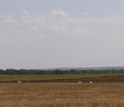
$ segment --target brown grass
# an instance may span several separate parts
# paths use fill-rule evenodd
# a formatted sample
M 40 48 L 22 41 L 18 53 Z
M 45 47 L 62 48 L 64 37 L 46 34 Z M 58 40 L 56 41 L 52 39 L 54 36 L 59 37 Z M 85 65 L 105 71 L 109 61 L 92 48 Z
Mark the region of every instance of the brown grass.
M 80 83 L 61 83 L 57 82 L 59 83 L 23 83 L 19 84 L 15 83 L 4 83 L 0 84 L 0 107 L 124 107 L 124 83 L 95 83 L 91 84 L 85 83 L 78 84 Z

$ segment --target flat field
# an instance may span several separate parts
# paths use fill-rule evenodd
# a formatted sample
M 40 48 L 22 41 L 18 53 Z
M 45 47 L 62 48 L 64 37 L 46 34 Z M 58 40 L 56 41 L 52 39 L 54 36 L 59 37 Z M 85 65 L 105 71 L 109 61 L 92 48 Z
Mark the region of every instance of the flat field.
M 0 107 L 124 107 L 124 83 L 122 82 L 95 82 L 91 84 L 86 82 L 81 83 L 75 82 L 50 82 L 26 83 L 27 82 L 23 83 L 24 82 L 20 83 L 0 83 Z M 18 80 L 17 76 L 13 77 L 14 80 Z M 33 79 L 29 76 L 27 76 L 28 79 Z M 10 76 L 9 78 L 5 78 L 11 81 Z M 22 81 L 24 78 L 23 76 L 18 79 L 20 80 L 20 78 L 23 78 Z M 35 79 L 34 77 L 33 80 Z
M 111 77 L 115 76 L 113 77 L 118 76 L 124 76 L 124 73 L 108 73 L 104 74 L 62 74 L 54 75 L 56 74 L 48 75 L 0 75 L 0 82 L 3 81 L 15 81 L 22 80 L 20 81 L 27 80 L 25 81 L 36 80 L 46 80 L 61 79 L 75 79 L 86 78 L 97 77 L 101 77 L 99 78 L 104 77 Z
M 114 74 L 109 73 L 107 74 L 62 74 L 54 75 L 56 74 L 51 75 L 47 74 L 49 75 L 45 74 L 47 75 L 0 75 L 0 81 L 4 81 L 19 80 L 38 80 L 53 79 L 58 79 L 73 78 L 80 78 L 93 77 L 108 76 L 123 75 L 124 75 L 122 72 L 122 74 L 120 73 L 112 73 Z

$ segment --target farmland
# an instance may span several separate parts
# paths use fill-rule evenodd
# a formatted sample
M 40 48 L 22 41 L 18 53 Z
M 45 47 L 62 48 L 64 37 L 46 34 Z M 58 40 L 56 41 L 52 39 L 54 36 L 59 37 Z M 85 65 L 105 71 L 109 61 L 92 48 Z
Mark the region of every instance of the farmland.
M 123 79 L 120 80 L 122 81 L 117 81 L 111 82 L 113 81 L 107 81 L 95 82 L 91 84 L 87 82 L 78 83 L 77 81 L 66 82 L 53 82 L 29 82 L 29 81 L 34 80 L 46 80 L 51 79 L 49 80 L 58 79 L 71 79 L 69 78 L 76 80 L 79 78 L 91 78 L 91 79 L 95 78 L 95 79 L 100 77 L 101 78 L 112 77 L 106 80 L 109 80 L 116 77 L 116 79 L 121 77 L 122 79 L 123 75 L 121 74 L 96 74 L 84 75 L 79 74 L 81 75 L 27 75 L 29 76 L 25 75 L 20 76 L 16 75 L 15 76 L 11 75 L 7 76 L 6 75 L 2 76 L 1 74 L 0 79 L 0 81 L 26 80 L 28 80 L 28 81 L 20 84 L 16 83 L 0 83 L 0 107 L 59 107 L 109 107 L 124 107 L 124 86 Z
M 104 73 L 106 74 L 102 73 L 104 74 L 57 74 L 59 75 L 55 74 L 45 75 L 46 74 L 42 75 L 0 75 L 0 81 L 6 81 L 21 80 L 43 80 L 58 79 L 70 79 L 83 78 L 98 77 L 103 77 L 118 76 L 124 76 L 124 73 Z

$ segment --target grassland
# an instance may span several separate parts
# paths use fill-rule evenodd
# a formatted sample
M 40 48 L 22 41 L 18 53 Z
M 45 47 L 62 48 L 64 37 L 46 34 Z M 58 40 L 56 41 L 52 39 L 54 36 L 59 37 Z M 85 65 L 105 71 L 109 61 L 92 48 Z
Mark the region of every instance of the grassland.
M 44 83 L 20 83 L 22 84 L 14 83 L 0 83 L 0 107 L 124 107 L 124 84 L 123 82 L 119 83 L 120 82 L 113 83 L 115 82 L 103 83 L 95 83 L 91 84 L 87 83 L 67 82 L 48 82 Z M 73 75 L 69 75 L 65 77 L 65 75 L 44 75 L 36 76 L 38 75 L 32 76 L 34 75 L 30 76 L 1 76 L 0 75 L 0 81 L 3 80 L 13 80 L 33 79 L 41 79 L 46 79 L 52 78 L 50 79 L 57 78 L 70 78 L 74 77 L 76 78 L 82 76 L 80 77 L 97 76 L 101 76 L 101 75 Z M 110 74 L 108 75 L 112 75 L 114 74 Z M 102 75 L 102 76 L 105 76 L 106 75 Z M 1 77 L 5 77 L 3 78 L 1 78 Z
M 39 80 L 54 79 L 58 79 L 73 78 L 81 78 L 92 77 L 96 77 L 111 76 L 120 75 L 124 75 L 124 73 L 107 73 L 103 74 L 64 74 L 54 75 L 56 74 L 48 75 L 0 75 L 0 81 L 5 81 L 20 80 Z

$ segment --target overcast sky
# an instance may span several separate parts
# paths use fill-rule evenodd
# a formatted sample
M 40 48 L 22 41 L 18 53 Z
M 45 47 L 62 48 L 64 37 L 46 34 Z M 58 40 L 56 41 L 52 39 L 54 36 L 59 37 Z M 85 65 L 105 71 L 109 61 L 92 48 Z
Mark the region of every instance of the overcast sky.
M 17 69 L 37 69 L 48 68 L 71 67 L 88 67 L 111 66 L 124 66 L 124 8 L 123 3 L 124 5 L 124 0 L 0 0 L 0 69 L 12 68 Z

